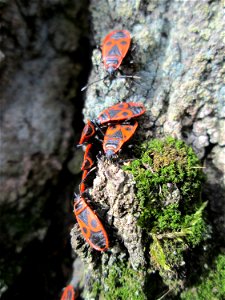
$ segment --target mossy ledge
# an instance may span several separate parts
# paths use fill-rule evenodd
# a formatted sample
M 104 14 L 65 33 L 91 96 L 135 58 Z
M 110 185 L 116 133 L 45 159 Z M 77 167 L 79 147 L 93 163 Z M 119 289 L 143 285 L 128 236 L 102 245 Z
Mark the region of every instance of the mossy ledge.
M 185 255 L 195 247 L 200 244 L 209 237 L 209 228 L 204 218 L 204 212 L 207 202 L 201 199 L 201 186 L 204 180 L 204 176 L 201 164 L 191 147 L 188 146 L 182 141 L 169 137 L 161 140 L 155 139 L 147 142 L 136 148 L 136 152 L 139 158 L 132 161 L 125 166 L 124 170 L 131 172 L 135 179 L 137 191 L 137 198 L 139 202 L 140 216 L 137 221 L 138 225 L 144 230 L 145 240 L 144 245 L 148 262 L 148 272 L 158 272 L 163 282 L 169 289 L 172 293 L 176 294 L 183 289 L 185 283 L 184 276 L 186 269 Z

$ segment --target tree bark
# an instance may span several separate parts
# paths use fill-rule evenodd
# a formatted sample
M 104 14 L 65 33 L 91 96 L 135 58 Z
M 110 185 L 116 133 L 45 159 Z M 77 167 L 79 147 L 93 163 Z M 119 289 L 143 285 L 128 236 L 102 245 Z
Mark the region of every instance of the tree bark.
M 100 1 L 91 0 L 90 9 L 92 17 L 93 37 L 97 45 L 101 46 L 101 42 L 107 33 L 115 29 L 126 29 L 130 31 L 132 36 L 132 65 L 127 61 L 121 67 L 124 74 L 140 76 L 140 80 L 119 79 L 100 81 L 90 85 L 87 90 L 84 112 L 84 119 L 95 119 L 102 110 L 116 103 L 123 101 L 130 101 L 143 102 L 148 109 L 144 121 L 140 121 L 140 128 L 137 134 L 145 139 L 158 138 L 172 136 L 183 140 L 193 148 L 202 162 L 207 179 L 203 189 L 204 198 L 209 199 L 209 209 L 213 219 L 212 223 L 220 245 L 225 226 L 224 185 L 225 158 L 224 121 L 225 114 L 224 57 L 225 46 L 224 41 L 224 22 L 222 5 L 220 1 Z M 79 230 L 76 225 L 72 233 L 72 244 L 74 249 L 87 264 L 87 273 L 97 278 L 100 271 L 100 277 L 108 271 L 112 263 L 122 257 L 126 257 L 134 269 L 139 270 L 145 263 L 145 256 L 143 242 L 139 227 L 135 225 L 133 214 L 136 209 L 135 194 L 131 178 L 118 167 L 118 162 L 112 163 L 104 160 L 98 161 L 96 177 L 93 183 L 93 188 L 91 192 L 92 204 L 108 230 L 111 241 L 110 251 L 98 256 L 101 261 L 101 268 L 96 270 L 96 252 L 92 249 L 87 250 L 86 244 L 80 238 Z M 105 77 L 106 72 L 102 63 L 101 50 L 95 49 L 92 56 L 93 69 L 89 79 L 89 83 Z M 87 293 L 86 298 L 92 298 Z

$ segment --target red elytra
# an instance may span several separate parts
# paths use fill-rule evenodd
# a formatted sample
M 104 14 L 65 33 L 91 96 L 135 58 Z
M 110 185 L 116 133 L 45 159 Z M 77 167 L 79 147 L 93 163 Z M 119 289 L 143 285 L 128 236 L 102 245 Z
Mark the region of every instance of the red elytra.
M 126 141 L 127 141 L 132 137 L 136 130 L 138 126 L 138 122 L 136 120 L 133 125 L 129 124 L 119 124 L 111 125 L 108 127 L 104 137 L 103 144 L 103 149 L 105 153 L 108 158 L 116 154 L 121 148 Z
M 144 103 L 128 102 L 122 102 L 117 104 L 116 104 L 102 111 L 97 118 L 96 123 L 100 125 L 106 124 L 107 123 L 124 121 L 128 120 L 132 118 L 138 117 L 146 112 L 146 110 L 143 104 Z
M 75 195 L 74 202 L 74 213 L 76 217 L 79 226 L 81 230 L 83 236 L 89 245 L 96 250 L 101 251 L 105 251 L 109 248 L 108 236 L 101 222 L 98 217 L 94 212 L 87 204 L 84 197 Z
M 82 162 L 81 170 L 86 170 L 91 169 L 91 168 L 94 164 L 93 160 L 92 159 L 92 150 L 93 146 L 92 144 L 88 144 L 86 147 L 84 155 L 83 164 Z
M 61 300 L 73 300 L 77 299 L 75 297 L 74 287 L 72 285 L 68 285 L 64 290 L 62 295 L 60 299 Z
M 110 76 L 118 69 L 121 64 L 123 59 L 126 55 L 129 49 L 131 41 L 131 37 L 129 31 L 125 30 L 115 30 L 106 35 L 106 36 L 103 41 L 102 46 L 102 55 L 103 61 L 105 68 Z
M 123 102 L 114 105 L 102 111 L 96 119 L 92 121 L 88 120 L 87 124 L 85 125 L 81 135 L 81 138 L 79 144 L 82 144 L 88 141 L 89 141 L 90 138 L 94 136 L 96 132 L 95 128 L 100 126 L 105 125 L 108 123 L 114 123 L 128 120 L 133 118 L 138 117 L 146 112 L 146 110 L 143 104 L 144 103 L 128 102 Z

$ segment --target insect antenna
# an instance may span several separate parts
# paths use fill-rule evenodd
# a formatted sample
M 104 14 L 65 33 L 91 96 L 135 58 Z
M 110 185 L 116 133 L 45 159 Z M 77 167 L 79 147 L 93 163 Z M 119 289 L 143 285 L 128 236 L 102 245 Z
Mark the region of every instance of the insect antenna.
M 92 82 L 89 84 L 88 84 L 81 89 L 81 91 L 84 91 L 85 90 L 90 86 L 100 81 L 104 81 L 108 76 L 107 74 L 105 77 Z
M 109 75 L 108 73 L 105 77 L 92 82 L 91 83 L 86 85 L 87 86 L 82 87 L 81 91 L 83 92 L 85 90 L 90 86 L 98 82 L 103 81 L 109 77 Z M 135 79 L 141 79 L 141 77 L 140 76 L 132 75 L 122 75 L 115 77 L 118 79 L 128 78 Z
M 101 128 L 97 122 L 95 122 L 95 127 L 96 125 L 97 130 L 99 130 L 102 136 L 103 137 L 104 137 L 104 133 Z
M 140 76 L 132 75 L 121 75 L 116 77 L 119 79 L 122 78 L 128 78 L 137 79 L 141 79 L 141 77 Z

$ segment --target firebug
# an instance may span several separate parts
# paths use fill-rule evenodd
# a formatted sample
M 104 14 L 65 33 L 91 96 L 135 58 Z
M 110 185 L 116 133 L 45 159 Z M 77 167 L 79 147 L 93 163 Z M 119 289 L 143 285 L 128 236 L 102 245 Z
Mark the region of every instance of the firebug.
M 108 74 L 103 78 L 94 81 L 89 84 L 88 84 L 81 89 L 81 91 L 83 91 L 89 86 L 97 82 L 104 80 L 108 77 L 111 79 L 113 78 L 115 73 L 119 68 L 130 47 L 131 42 L 131 38 L 130 33 L 128 30 L 114 30 L 107 34 L 102 43 L 102 58 L 104 66 Z M 122 78 L 135 78 L 140 79 L 140 77 L 138 76 L 123 75 L 119 77 Z
M 114 73 L 120 66 L 124 57 L 125 57 L 129 49 L 131 41 L 131 37 L 129 31 L 125 30 L 115 30 L 106 35 L 106 36 L 103 41 L 102 46 L 102 55 L 103 61 L 105 68 L 109 75 L 111 77 Z
M 129 119 L 137 117 L 145 113 L 146 110 L 143 104 L 144 103 L 126 102 L 123 102 L 116 104 L 102 111 L 97 118 L 96 122 L 98 125 L 102 125 L 108 123 L 115 122 L 119 122 L 129 120 Z
M 74 213 L 83 236 L 89 245 L 96 250 L 101 251 L 105 251 L 109 248 L 108 236 L 101 222 L 98 217 L 94 212 L 87 204 L 84 197 L 75 195 L 74 200 Z
M 89 119 L 86 125 L 85 125 L 80 138 L 79 144 L 82 144 L 90 140 L 90 138 L 94 136 L 96 132 L 96 127 L 97 129 L 101 128 L 101 126 L 113 123 L 117 123 L 132 119 L 133 118 L 139 117 L 140 115 L 144 114 L 146 110 L 143 104 L 144 103 L 127 102 L 123 102 L 114 105 L 102 111 L 96 119 L 91 121 Z
M 108 158 L 115 154 L 120 150 L 124 143 L 130 139 L 133 135 L 136 130 L 138 125 L 138 121 L 135 121 L 134 125 L 128 124 L 119 124 L 111 125 L 108 127 L 104 136 L 103 145 L 103 149 L 105 153 Z

